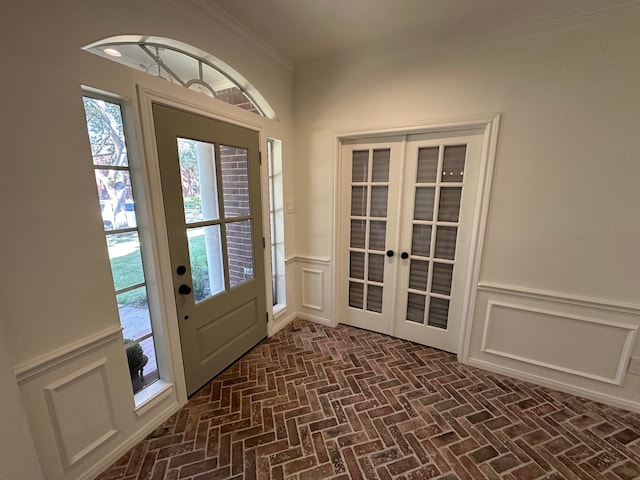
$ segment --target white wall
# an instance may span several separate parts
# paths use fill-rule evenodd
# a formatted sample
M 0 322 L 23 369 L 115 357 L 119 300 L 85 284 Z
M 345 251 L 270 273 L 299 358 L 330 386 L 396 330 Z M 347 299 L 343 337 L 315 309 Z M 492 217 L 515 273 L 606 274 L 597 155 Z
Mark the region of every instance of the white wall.
M 39 463 L 30 433 L 20 395 L 8 354 L 8 349 L 1 322 L 0 324 L 0 380 L 2 387 L 0 391 L 0 446 L 0 466 L 5 477 L 17 480 L 37 480 L 43 478 Z
M 263 133 L 283 141 L 285 177 L 285 202 L 291 200 L 292 190 L 292 76 L 290 68 L 247 35 L 234 33 L 224 22 L 220 23 L 189 3 L 176 0 L 97 3 L 71 0 L 62 3 L 29 0 L 1 5 L 0 46 L 4 72 L 0 77 L 3 152 L 0 185 L 2 191 L 0 251 L 3 276 L 0 283 L 7 350 L 2 344 L 2 372 L 13 366 L 41 467 L 47 479 L 90 478 L 179 407 L 181 399 L 174 384 L 153 404 L 135 412 L 121 338 L 118 315 L 98 207 L 81 97 L 82 84 L 116 93 L 136 103 L 135 83 L 143 83 L 157 90 L 175 93 L 176 87 L 82 51 L 80 47 L 106 37 L 124 34 L 154 35 L 176 39 L 213 54 L 237 70 L 262 93 L 278 115 L 280 121 L 264 121 Z M 204 96 L 190 94 L 202 108 L 215 111 L 218 105 Z M 294 245 L 293 224 L 285 226 L 287 244 Z M 18 407 L 13 390 L 6 390 L 11 397 L 10 408 Z M 294 289 L 287 296 L 294 299 Z M 5 471 L 4 458 L 0 470 Z
M 511 33 L 508 39 L 495 36 L 433 46 L 421 45 L 376 59 L 358 59 L 338 65 L 306 68 L 296 74 L 294 102 L 295 107 L 297 230 L 297 253 L 317 259 L 332 256 L 335 136 L 340 133 L 498 112 L 502 116 L 480 280 L 481 285 L 502 286 L 510 300 L 520 306 L 523 292 L 540 300 L 544 308 L 555 315 L 578 315 L 574 310 L 588 305 L 579 315 L 600 323 L 615 320 L 630 328 L 632 337 L 639 323 L 640 231 L 637 209 L 640 202 L 640 134 L 639 58 L 640 18 L 638 3 L 597 16 L 575 16 L 550 25 Z M 539 368 L 523 360 L 510 363 L 504 357 L 486 352 L 481 342 L 486 314 L 486 299 L 477 303 L 468 359 L 483 366 L 540 381 L 552 377 L 554 387 L 566 383 L 577 392 L 638 409 L 640 400 L 637 377 L 624 377 L 622 387 L 556 370 L 564 365 L 557 351 L 548 351 L 545 340 L 567 326 L 558 320 L 549 330 L 528 316 L 528 328 L 511 332 L 514 343 L 540 336 L 535 354 L 552 362 L 551 368 Z M 615 359 L 627 359 L 623 335 L 609 347 Z M 579 338 L 594 334 L 578 322 L 569 330 Z M 567 358 L 579 353 L 575 343 L 566 342 Z M 597 373 L 597 365 L 585 365 L 589 375 Z M 519 321 L 518 310 L 511 310 L 512 316 Z

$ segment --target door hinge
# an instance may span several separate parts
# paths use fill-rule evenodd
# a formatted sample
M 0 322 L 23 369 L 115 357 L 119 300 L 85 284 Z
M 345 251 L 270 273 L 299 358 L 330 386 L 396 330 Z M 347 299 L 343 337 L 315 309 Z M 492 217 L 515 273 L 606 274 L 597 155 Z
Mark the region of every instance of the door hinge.
M 265 237 L 262 237 L 263 250 L 265 247 L 266 249 L 266 246 Z
M 259 164 L 262 165 L 262 153 L 263 152 L 259 151 Z
M 265 312 L 266 319 L 266 323 L 270 322 L 269 321 L 269 316 L 268 312 Z

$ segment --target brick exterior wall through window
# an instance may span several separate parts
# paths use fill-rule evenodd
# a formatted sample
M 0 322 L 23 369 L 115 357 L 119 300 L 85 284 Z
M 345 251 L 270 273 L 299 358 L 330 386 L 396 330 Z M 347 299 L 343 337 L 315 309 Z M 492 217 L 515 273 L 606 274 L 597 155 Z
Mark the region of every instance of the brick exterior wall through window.
M 250 214 L 247 154 L 246 150 L 221 145 L 220 150 L 221 169 L 223 189 L 225 216 L 227 220 L 237 217 L 242 217 Z M 226 224 L 227 250 L 228 254 L 230 286 L 233 287 L 248 279 L 253 278 L 253 260 L 251 240 L 252 236 L 252 229 L 251 220 L 241 220 L 243 221 L 230 222 Z
M 254 113 L 260 114 L 260 113 L 242 90 L 237 87 L 232 87 L 227 89 L 221 90 L 215 92 L 215 97 L 220 100 L 243 109 L 250 111 Z

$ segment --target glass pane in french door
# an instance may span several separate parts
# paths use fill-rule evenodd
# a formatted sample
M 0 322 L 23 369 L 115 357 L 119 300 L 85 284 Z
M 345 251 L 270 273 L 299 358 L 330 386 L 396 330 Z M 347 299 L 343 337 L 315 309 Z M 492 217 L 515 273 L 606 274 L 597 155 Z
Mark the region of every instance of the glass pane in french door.
M 381 314 L 383 308 L 384 256 L 387 228 L 390 148 L 353 151 L 351 155 L 351 185 L 349 260 L 348 305 L 352 308 Z
M 406 320 L 438 328 L 447 329 L 452 280 L 455 263 L 455 255 L 463 189 L 463 181 L 466 152 L 466 145 L 442 145 L 438 147 L 419 148 L 413 200 L 412 240 L 410 259 L 409 288 L 407 299 Z

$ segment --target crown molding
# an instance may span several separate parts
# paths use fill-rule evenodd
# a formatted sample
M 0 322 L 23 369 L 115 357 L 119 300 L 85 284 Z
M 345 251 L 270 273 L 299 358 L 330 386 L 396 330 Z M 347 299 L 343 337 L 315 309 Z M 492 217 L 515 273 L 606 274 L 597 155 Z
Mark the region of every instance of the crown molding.
M 571 28 L 628 16 L 630 14 L 640 14 L 640 0 L 625 0 L 608 3 L 594 0 L 582 3 L 578 11 L 575 4 L 560 5 L 555 10 L 541 12 L 534 17 L 525 17 L 497 18 L 483 31 L 467 28 L 467 24 L 454 27 L 444 27 L 436 30 L 412 32 L 356 50 L 332 55 L 307 62 L 295 63 L 296 74 L 327 71 L 358 65 L 362 66 L 380 64 L 387 64 L 391 62 L 404 62 L 414 59 L 424 58 L 442 51 L 444 41 L 447 48 L 463 48 L 478 44 L 490 44 L 565 30 Z
M 210 21 L 213 28 L 225 31 L 235 36 L 239 37 L 250 45 L 276 61 L 280 66 L 284 67 L 287 71 L 292 72 L 294 68 L 293 61 L 277 50 L 266 41 L 245 26 L 212 0 L 173 0 L 177 3 L 195 13 L 205 17 Z

